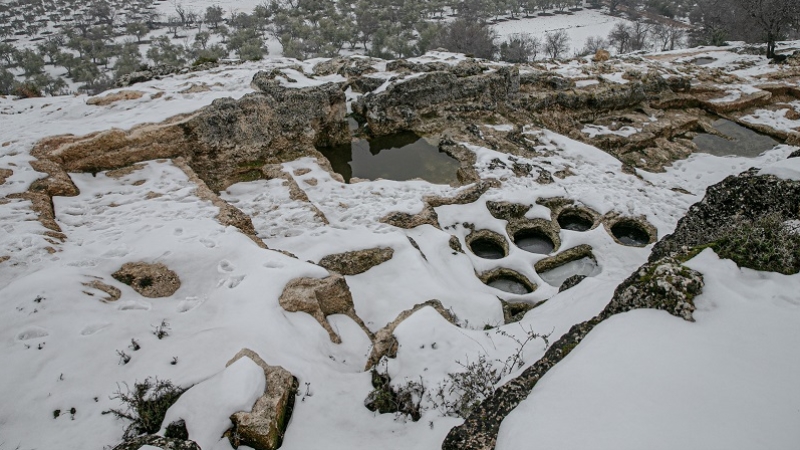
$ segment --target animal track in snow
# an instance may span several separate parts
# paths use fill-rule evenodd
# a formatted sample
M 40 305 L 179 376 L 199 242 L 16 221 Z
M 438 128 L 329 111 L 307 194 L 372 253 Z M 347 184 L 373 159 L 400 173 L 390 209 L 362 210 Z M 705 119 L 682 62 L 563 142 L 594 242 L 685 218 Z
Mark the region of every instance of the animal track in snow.
M 226 260 L 222 260 L 218 265 L 218 270 L 222 273 L 227 273 L 231 272 L 235 270 L 235 267 L 230 261 Z
M 46 329 L 38 327 L 30 327 L 17 334 L 16 339 L 18 341 L 25 341 L 44 337 L 49 336 L 49 332 Z
M 99 324 L 94 324 L 86 326 L 81 332 L 80 335 L 87 336 L 95 334 L 111 326 L 111 323 L 97 323 Z

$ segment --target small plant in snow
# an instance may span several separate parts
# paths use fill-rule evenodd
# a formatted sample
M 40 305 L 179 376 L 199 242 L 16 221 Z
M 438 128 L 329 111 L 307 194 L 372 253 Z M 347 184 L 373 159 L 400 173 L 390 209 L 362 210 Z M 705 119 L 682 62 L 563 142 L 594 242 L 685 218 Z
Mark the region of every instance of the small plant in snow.
M 118 350 L 116 351 L 119 356 L 120 357 L 119 362 L 120 365 L 124 365 L 130 362 L 131 358 L 132 357 L 123 351 L 119 350 Z
M 129 345 L 129 347 L 132 351 L 136 351 L 140 350 L 141 347 L 138 341 L 137 340 L 132 338 L 131 341 L 131 345 Z
M 117 418 L 131 421 L 124 434 L 124 440 L 144 434 L 152 434 L 159 431 L 167 411 L 187 389 L 174 385 L 171 381 L 148 377 L 144 381 L 135 383 L 132 390 L 125 382 L 125 391 L 118 389 L 111 398 L 120 400 L 124 408 L 105 410 L 103 414 L 111 413 Z
M 162 339 L 169 336 L 171 329 L 168 322 L 164 319 L 159 325 L 152 327 L 154 328 L 153 333 L 158 339 Z
M 464 370 L 460 372 L 448 373 L 448 379 L 437 387 L 435 391 L 426 391 L 426 398 L 433 408 L 448 416 L 467 417 L 478 404 L 494 392 L 500 381 L 514 371 L 522 368 L 525 363 L 523 352 L 526 346 L 531 342 L 537 339 L 542 339 L 545 344 L 545 348 L 549 347 L 549 338 L 552 333 L 544 334 L 535 333 L 531 328 L 523 329 L 525 333 L 522 339 L 505 331 L 498 329 L 494 332 L 500 336 L 513 340 L 516 344 L 514 352 L 504 360 L 496 359 L 491 361 L 486 353 L 479 354 L 478 359 L 472 362 L 468 361 L 464 363 L 456 361 Z

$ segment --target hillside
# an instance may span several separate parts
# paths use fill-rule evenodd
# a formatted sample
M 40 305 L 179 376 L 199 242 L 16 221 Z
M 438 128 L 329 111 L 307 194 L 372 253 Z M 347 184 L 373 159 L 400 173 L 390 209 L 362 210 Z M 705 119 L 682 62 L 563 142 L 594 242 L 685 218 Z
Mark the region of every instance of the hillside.
M 800 150 L 800 58 L 778 66 L 735 45 L 606 59 L 602 54 L 567 61 L 511 65 L 441 51 L 396 61 L 358 56 L 305 60 L 275 58 L 164 76 L 144 73 L 142 81 L 92 97 L 78 95 L 0 100 L 0 449 L 171 448 L 264 448 L 282 440 L 281 449 L 596 448 L 790 448 L 800 446 L 800 397 L 797 323 L 800 318 L 800 158 L 789 158 Z M 151 376 L 187 390 L 146 433 L 172 437 L 132 439 L 140 432 L 108 410 L 126 410 L 121 398 Z

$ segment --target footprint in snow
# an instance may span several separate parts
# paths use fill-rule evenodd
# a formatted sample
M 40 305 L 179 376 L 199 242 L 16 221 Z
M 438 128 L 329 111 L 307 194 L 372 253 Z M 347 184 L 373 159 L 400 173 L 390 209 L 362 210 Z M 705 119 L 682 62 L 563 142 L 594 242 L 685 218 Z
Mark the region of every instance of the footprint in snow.
M 141 301 L 131 300 L 123 302 L 118 306 L 118 310 L 123 311 L 146 311 L 151 309 L 151 304 L 147 302 Z
M 187 297 L 186 299 L 181 301 L 176 308 L 178 313 L 185 313 L 190 311 L 198 307 L 204 303 L 204 300 L 197 297 Z
M 183 229 L 179 227 L 174 229 L 173 233 L 175 236 L 179 236 L 183 234 Z
M 41 338 L 49 336 L 49 332 L 45 329 L 40 327 L 29 327 L 16 335 L 16 341 L 24 341 Z
M 226 260 L 222 260 L 218 265 L 218 270 L 222 273 L 227 273 L 231 272 L 235 270 L 235 267 L 230 261 Z
M 87 325 L 81 332 L 80 334 L 84 336 L 89 336 L 97 333 L 111 326 L 111 323 L 101 323 L 97 324 Z
M 202 244 L 208 248 L 215 248 L 217 243 L 212 240 L 204 238 L 201 238 L 200 241 Z

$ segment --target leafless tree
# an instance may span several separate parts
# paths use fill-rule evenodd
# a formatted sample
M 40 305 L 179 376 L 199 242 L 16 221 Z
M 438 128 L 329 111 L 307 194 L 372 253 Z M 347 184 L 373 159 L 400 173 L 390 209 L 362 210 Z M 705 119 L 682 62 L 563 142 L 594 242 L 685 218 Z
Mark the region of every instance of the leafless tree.
M 569 36 L 565 30 L 560 30 L 555 32 L 547 33 L 544 40 L 544 52 L 553 59 L 557 59 L 569 50 L 570 42 Z
M 734 2 L 749 16 L 762 32 L 763 36 L 767 43 L 767 57 L 772 58 L 775 54 L 775 49 L 776 41 L 784 37 L 789 28 L 800 19 L 800 1 L 796 0 L 734 0 Z

